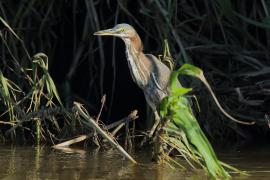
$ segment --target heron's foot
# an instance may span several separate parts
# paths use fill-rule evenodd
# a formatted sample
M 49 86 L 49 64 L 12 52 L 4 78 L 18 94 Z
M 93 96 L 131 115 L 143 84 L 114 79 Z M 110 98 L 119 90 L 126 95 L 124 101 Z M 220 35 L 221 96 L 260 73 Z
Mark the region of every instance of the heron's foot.
M 147 143 L 150 143 L 151 145 L 151 143 L 155 137 L 153 137 L 153 135 L 155 131 L 155 129 L 151 135 L 151 132 L 145 134 L 145 135 L 140 143 L 140 147 L 144 146 L 146 142 Z M 152 127 L 151 131 L 153 129 Z
M 149 134 L 148 137 L 151 138 L 152 138 L 160 122 L 160 118 L 158 112 L 156 111 L 154 111 L 155 118 L 155 122 L 151 129 Z
M 153 136 L 156 131 L 157 128 L 159 124 L 159 122 L 158 122 L 154 124 L 150 131 L 151 132 L 147 131 L 146 133 L 140 144 L 140 148 L 141 147 L 146 143 L 148 142 L 151 143 L 151 141 L 152 141 L 154 137 Z
M 140 147 L 143 147 L 144 145 L 148 140 L 148 136 L 144 136 L 143 140 L 140 142 Z
M 152 138 L 160 122 L 160 120 L 156 120 L 150 131 L 148 135 L 149 138 Z
M 153 136 L 157 130 L 160 123 L 160 118 L 157 111 L 154 111 L 155 118 L 155 122 L 151 129 L 150 130 L 149 134 L 145 136 L 140 144 L 142 146 L 148 141 L 149 141 L 153 140 Z

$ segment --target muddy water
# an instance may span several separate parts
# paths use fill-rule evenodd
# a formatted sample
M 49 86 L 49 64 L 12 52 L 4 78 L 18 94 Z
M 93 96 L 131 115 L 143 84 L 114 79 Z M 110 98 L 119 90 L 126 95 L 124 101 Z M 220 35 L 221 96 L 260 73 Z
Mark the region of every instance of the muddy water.
M 144 164 L 141 166 L 131 164 L 125 160 L 114 150 L 92 150 L 88 148 L 84 149 L 72 148 L 57 150 L 47 146 L 37 148 L 33 146 L 14 146 L 0 145 L 0 179 L 17 179 L 21 180 L 28 179 L 109 179 L 137 179 L 135 180 L 152 179 L 163 180 L 170 179 L 207 179 L 203 171 L 174 170 L 165 165 L 161 166 L 158 166 L 150 161 L 151 153 L 144 151 L 140 151 L 133 154 L 136 160 Z M 251 148 L 245 148 L 242 150 L 227 150 L 222 152 L 218 152 L 218 156 L 224 161 L 233 165 L 236 167 L 246 171 L 251 175 L 248 177 L 236 177 L 233 179 L 270 179 L 270 147 L 257 147 L 255 146 Z

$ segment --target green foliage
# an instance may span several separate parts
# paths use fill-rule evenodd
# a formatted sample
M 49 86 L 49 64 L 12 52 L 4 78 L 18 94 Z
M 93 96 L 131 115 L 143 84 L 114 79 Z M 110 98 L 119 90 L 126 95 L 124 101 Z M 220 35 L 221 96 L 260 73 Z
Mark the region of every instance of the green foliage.
M 180 154 L 185 155 L 185 159 L 191 164 L 190 159 L 205 168 L 211 177 L 216 178 L 229 179 L 230 176 L 225 170 L 222 166 L 226 165 L 226 167 L 234 170 L 239 171 L 230 166 L 220 162 L 217 158 L 215 153 L 211 145 L 201 129 L 196 119 L 190 106 L 189 100 L 184 96 L 192 89 L 189 89 L 177 86 L 178 79 L 177 79 L 179 75 L 202 76 L 202 70 L 192 65 L 185 64 L 177 70 L 173 72 L 171 76 L 170 86 L 171 90 L 171 94 L 163 99 L 160 106 L 160 115 L 164 121 L 168 120 L 168 123 L 165 123 L 164 128 L 168 135 L 164 137 L 166 143 L 177 150 Z M 176 133 L 179 137 L 172 135 L 173 130 L 180 133 Z
M 56 97 L 57 101 L 59 102 L 61 106 L 63 105 L 61 101 L 55 85 L 53 80 L 50 75 L 48 71 L 48 58 L 46 55 L 42 53 L 37 53 L 33 58 L 33 72 L 35 72 L 33 79 L 34 79 L 34 83 L 35 83 L 33 87 L 44 87 L 44 83 L 43 85 L 44 81 L 46 85 L 46 90 L 48 91 L 48 95 L 49 99 L 48 100 L 47 105 L 50 104 L 53 97 Z M 42 69 L 43 73 L 43 74 L 40 81 L 38 82 L 41 83 L 42 84 L 36 84 L 37 82 L 36 82 L 38 77 L 37 76 L 37 72 L 38 70 L 36 64 Z
M 230 119 L 238 123 L 247 125 L 251 125 L 255 124 L 255 121 L 248 122 L 239 120 L 233 117 L 224 110 L 220 104 L 216 96 L 208 82 L 205 77 L 202 70 L 199 68 L 189 64 L 184 64 L 177 72 L 177 74 L 182 75 L 186 75 L 195 77 L 199 79 L 206 87 L 210 93 L 214 100 L 214 101 L 221 112 Z M 176 80 L 176 75 L 173 75 L 173 76 L 170 82 L 171 89 L 176 89 L 174 88 Z
M 31 132 L 35 132 L 35 141 L 39 144 L 42 139 L 45 140 L 44 132 L 48 136 L 52 136 L 51 129 L 48 129 L 48 124 L 43 120 L 47 119 L 59 133 L 60 130 L 58 122 L 53 114 L 59 113 L 59 109 L 64 108 L 57 90 L 55 83 L 49 73 L 48 57 L 43 53 L 39 53 L 33 56 L 31 63 L 32 67 L 28 68 L 22 67 L 10 48 L 10 42 L 1 34 L 2 41 L 13 59 L 13 63 L 14 69 L 11 68 L 12 71 L 18 74 L 22 73 L 22 77 L 19 78 L 18 85 L 14 82 L 4 76 L 2 71 L 0 69 L 0 93 L 5 106 L 6 106 L 10 121 L 8 124 L 12 126 L 6 133 L 6 135 L 11 134 L 16 135 L 16 129 L 26 122 L 33 121 L 35 125 L 27 129 Z M 6 27 L 13 37 L 20 42 L 26 57 L 28 56 L 28 52 L 25 48 L 24 43 L 21 39 L 12 29 L 7 22 L 1 17 L 0 18 L 1 23 Z M 60 105 L 59 108 L 54 102 L 55 98 Z M 5 119 L 5 112 L 0 116 Z

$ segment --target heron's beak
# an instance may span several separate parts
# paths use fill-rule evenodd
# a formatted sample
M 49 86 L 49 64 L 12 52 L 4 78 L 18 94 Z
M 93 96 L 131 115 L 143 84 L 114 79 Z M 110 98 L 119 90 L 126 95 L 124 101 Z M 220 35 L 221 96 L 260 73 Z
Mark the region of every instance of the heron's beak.
M 117 36 L 118 35 L 117 31 L 116 31 L 113 29 L 105 29 L 107 30 L 103 30 L 95 32 L 94 35 L 101 36 Z

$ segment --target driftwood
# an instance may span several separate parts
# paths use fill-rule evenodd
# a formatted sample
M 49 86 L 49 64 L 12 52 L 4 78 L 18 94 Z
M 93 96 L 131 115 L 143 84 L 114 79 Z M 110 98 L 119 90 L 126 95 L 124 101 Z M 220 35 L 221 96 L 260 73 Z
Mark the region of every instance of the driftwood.
M 115 128 L 111 134 L 113 136 L 117 135 L 116 134 L 125 124 L 130 122 L 138 118 L 137 113 L 139 111 L 135 110 L 134 110 L 126 117 L 107 126 L 106 127 L 107 130 L 111 130 L 111 129 Z M 86 135 L 82 135 L 73 139 L 57 144 L 51 147 L 55 148 L 62 147 L 66 147 L 71 145 L 85 140 L 91 137 L 95 136 L 95 133 L 93 133 Z M 107 141 L 108 140 L 104 141 L 107 142 Z
M 105 132 L 108 130 L 104 130 L 97 124 L 96 120 L 89 116 L 87 112 L 82 106 L 82 105 L 76 102 L 74 102 L 74 110 L 79 113 L 79 114 L 83 119 L 87 121 L 92 128 L 104 138 L 115 148 L 125 157 L 134 163 L 137 163 L 115 140 L 108 132 Z M 73 139 L 53 146 L 54 148 L 65 147 L 75 143 L 81 142 L 89 137 L 89 135 L 83 135 Z M 117 122 L 110 125 L 109 126 L 110 129 L 115 127 L 117 126 L 119 127 L 115 129 L 117 129 L 128 121 L 133 119 L 133 120 L 137 118 L 137 111 L 135 110 L 127 117 Z
M 124 123 L 132 121 L 138 118 L 137 114 L 138 112 L 139 111 L 135 110 L 133 111 L 126 117 L 107 126 L 108 131 L 109 130 L 118 126 L 123 123 L 126 124 Z
M 100 128 L 94 119 L 87 115 L 88 114 L 84 112 L 83 109 L 82 105 L 76 102 L 74 102 L 74 107 L 83 118 L 89 122 L 92 126 L 92 128 L 96 130 L 103 138 L 107 139 L 110 144 L 118 150 L 121 154 L 132 162 L 136 164 L 138 164 L 137 163 L 117 142 L 106 132 Z
M 80 142 L 88 138 L 90 136 L 88 135 L 82 135 L 78 137 L 71 140 L 69 140 L 59 144 L 53 146 L 53 148 L 64 147 L 70 146 L 72 144 Z

